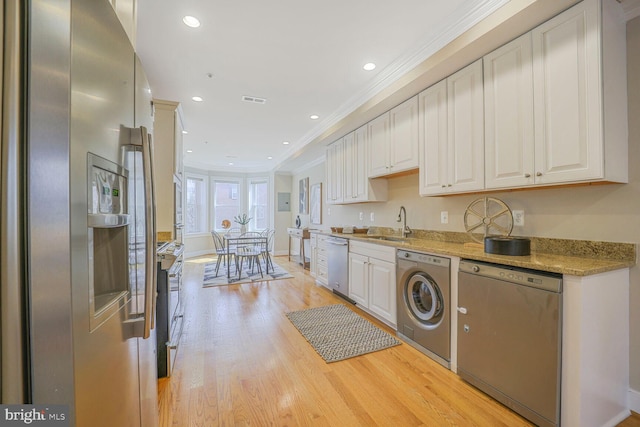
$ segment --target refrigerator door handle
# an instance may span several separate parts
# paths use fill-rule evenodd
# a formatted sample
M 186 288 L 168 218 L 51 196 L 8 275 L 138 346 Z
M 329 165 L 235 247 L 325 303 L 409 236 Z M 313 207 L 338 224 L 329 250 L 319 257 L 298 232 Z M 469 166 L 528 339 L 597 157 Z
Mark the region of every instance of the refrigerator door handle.
M 156 269 L 156 246 L 157 248 L 156 236 L 155 191 L 152 138 L 145 127 L 141 125 L 140 129 L 142 141 L 143 153 L 143 163 L 145 187 L 145 210 L 146 222 L 145 239 L 147 247 L 145 252 L 146 256 L 145 269 L 146 267 L 145 280 L 145 292 L 144 329 L 143 338 L 149 338 L 150 332 L 155 326 L 155 304 L 156 296 L 155 287 L 157 270 Z
M 141 147 L 142 154 L 142 166 L 144 178 L 144 189 L 145 197 L 144 204 L 145 226 L 145 275 L 144 298 L 144 314 L 129 319 L 126 323 L 134 324 L 133 336 L 148 339 L 151 334 L 151 330 L 155 328 L 156 294 L 155 286 L 157 281 L 156 260 L 156 249 L 157 245 L 156 238 L 155 191 L 153 156 L 153 148 L 151 136 L 145 127 L 130 129 L 130 145 Z

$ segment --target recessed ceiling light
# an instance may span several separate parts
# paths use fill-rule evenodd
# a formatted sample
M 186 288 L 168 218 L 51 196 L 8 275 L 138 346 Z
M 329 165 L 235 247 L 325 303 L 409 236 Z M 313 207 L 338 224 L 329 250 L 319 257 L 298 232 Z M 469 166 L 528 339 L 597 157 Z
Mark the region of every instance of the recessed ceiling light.
M 185 151 L 188 153 L 192 153 L 193 151 L 194 150 L 189 150 L 191 149 Z
M 182 134 L 188 134 L 188 131 L 186 130 L 182 130 Z
M 203 100 L 203 98 L 199 96 L 193 96 L 192 99 L 193 101 L 198 102 L 202 102 Z
M 183 23 L 188 26 L 194 28 L 196 28 L 200 26 L 200 21 L 196 18 L 192 16 L 187 16 L 183 17 Z
M 376 68 L 376 64 L 369 62 L 371 63 L 366 63 L 363 67 L 364 70 L 369 71 L 374 70 Z
M 287 141 L 283 141 L 283 145 L 289 145 L 289 142 Z
M 267 158 L 268 160 L 272 160 L 274 158 L 272 156 L 268 156 Z
M 315 120 L 319 119 L 319 116 L 314 114 L 315 115 L 311 115 L 310 118 L 310 119 Z
M 233 166 L 235 164 L 233 162 L 229 162 L 228 164 L 229 166 Z

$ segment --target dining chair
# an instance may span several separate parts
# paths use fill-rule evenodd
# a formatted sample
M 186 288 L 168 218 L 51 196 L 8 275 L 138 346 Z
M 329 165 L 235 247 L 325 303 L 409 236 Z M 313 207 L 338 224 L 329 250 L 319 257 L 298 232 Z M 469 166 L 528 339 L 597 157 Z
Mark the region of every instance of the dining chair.
M 263 232 L 263 236 L 266 237 L 266 243 L 261 251 L 261 255 L 262 255 L 266 265 L 273 270 L 274 269 L 273 264 L 271 257 L 271 253 L 273 252 L 275 230 L 271 229 L 268 229 Z
M 256 264 L 261 277 L 264 277 L 259 257 L 262 252 L 262 247 L 261 243 L 263 240 L 261 236 L 247 236 L 246 233 L 241 237 L 249 239 L 244 243 L 238 245 L 235 252 L 238 276 L 238 280 L 241 279 L 244 260 L 248 259 L 248 268 L 251 268 L 251 274 L 253 274 Z M 256 237 L 256 240 L 251 240 L 250 237 Z
M 211 231 L 217 256 L 216 268 L 215 273 L 217 278 L 220 265 L 222 263 L 226 264 L 231 262 L 231 257 L 235 257 L 235 248 L 227 248 L 225 244 L 223 236 L 214 230 Z

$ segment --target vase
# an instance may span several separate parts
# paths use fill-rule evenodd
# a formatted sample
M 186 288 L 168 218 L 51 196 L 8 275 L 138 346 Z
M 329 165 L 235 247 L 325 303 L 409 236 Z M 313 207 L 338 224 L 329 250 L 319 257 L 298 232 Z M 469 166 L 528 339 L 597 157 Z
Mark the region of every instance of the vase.
M 241 224 L 240 229 L 241 234 L 245 234 L 247 231 L 247 225 L 245 224 Z

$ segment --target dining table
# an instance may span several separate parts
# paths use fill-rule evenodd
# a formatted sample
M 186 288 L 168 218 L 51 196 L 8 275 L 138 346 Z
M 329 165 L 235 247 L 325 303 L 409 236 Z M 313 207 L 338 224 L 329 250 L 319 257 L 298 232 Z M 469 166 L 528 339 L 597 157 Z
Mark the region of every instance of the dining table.
M 248 247 L 261 248 L 261 253 L 266 253 L 266 256 L 269 257 L 268 248 L 268 236 L 245 236 L 241 235 L 237 236 L 229 235 L 223 235 L 227 255 L 227 259 L 229 259 L 229 255 L 237 253 L 237 249 L 240 247 Z M 227 278 L 230 279 L 231 275 L 230 262 L 227 262 Z M 270 262 L 266 261 L 266 273 L 269 274 L 269 270 Z M 238 262 L 236 258 L 236 264 Z

